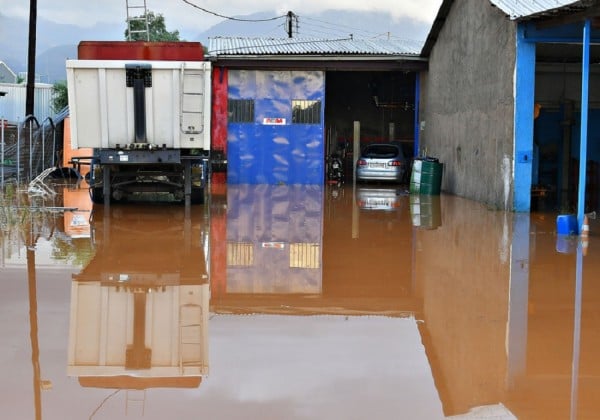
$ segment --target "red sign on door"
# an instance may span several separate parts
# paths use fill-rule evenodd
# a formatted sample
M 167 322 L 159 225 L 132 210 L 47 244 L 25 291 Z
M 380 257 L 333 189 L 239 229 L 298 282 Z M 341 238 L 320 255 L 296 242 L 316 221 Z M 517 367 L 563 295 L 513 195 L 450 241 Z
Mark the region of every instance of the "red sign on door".
M 284 118 L 263 118 L 263 125 L 285 125 L 286 121 L 286 119 Z

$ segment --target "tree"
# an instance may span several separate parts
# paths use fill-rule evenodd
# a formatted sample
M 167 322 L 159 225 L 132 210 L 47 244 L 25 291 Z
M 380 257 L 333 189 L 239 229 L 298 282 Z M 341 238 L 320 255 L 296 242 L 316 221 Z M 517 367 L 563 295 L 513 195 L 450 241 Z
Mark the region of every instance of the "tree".
M 130 20 L 129 24 L 124 33 L 126 41 L 130 39 L 129 32 L 131 29 L 131 41 L 146 41 L 145 26 L 145 18 L 148 22 L 149 41 L 155 42 L 160 41 L 180 41 L 178 29 L 172 32 L 167 31 L 164 17 L 161 13 L 156 14 L 151 11 L 147 11 L 145 15 L 137 16 Z
M 56 114 L 68 105 L 68 94 L 67 85 L 65 81 L 59 81 L 54 84 L 52 88 L 53 96 L 51 102 L 52 109 Z

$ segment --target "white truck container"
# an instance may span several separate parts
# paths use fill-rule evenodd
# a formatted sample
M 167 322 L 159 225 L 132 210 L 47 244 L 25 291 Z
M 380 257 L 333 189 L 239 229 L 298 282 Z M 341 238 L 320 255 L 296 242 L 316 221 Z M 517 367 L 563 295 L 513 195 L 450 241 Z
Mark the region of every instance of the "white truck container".
M 210 101 L 211 95 L 210 62 L 99 60 L 67 60 L 67 76 L 72 143 L 72 148 L 117 148 L 136 143 L 135 128 L 135 108 L 133 87 L 127 87 L 127 67 L 138 66 L 150 66 L 151 76 L 151 86 L 145 86 L 145 121 L 146 133 L 145 144 L 156 148 L 193 149 L 202 149 L 206 151 L 210 150 Z
M 89 183 L 93 202 L 109 204 L 110 200 L 131 200 L 151 192 L 154 196 L 187 203 L 202 203 L 204 199 L 204 187 L 210 154 L 211 78 L 211 63 L 204 60 L 202 48 L 199 43 L 183 42 L 154 42 L 82 41 L 78 47 L 78 60 L 67 60 L 66 65 L 72 148 L 93 148 Z

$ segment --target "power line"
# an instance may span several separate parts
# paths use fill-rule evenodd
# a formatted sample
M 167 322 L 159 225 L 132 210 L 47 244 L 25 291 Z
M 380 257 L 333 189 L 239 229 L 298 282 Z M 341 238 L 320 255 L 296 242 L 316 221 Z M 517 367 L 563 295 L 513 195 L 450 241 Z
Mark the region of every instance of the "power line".
M 106 397 L 101 402 L 96 408 L 93 412 L 89 417 L 89 419 L 92 419 L 94 416 L 102 407 L 107 401 L 119 392 L 121 391 L 121 389 L 117 389 Z
M 270 30 L 265 33 L 265 35 L 273 34 L 276 30 L 280 30 L 279 31 L 283 30 L 284 33 L 285 31 L 285 23 L 281 23 L 274 27 Z
M 303 35 L 307 35 L 307 33 L 320 33 L 332 36 L 342 36 L 349 33 L 353 34 L 354 38 L 377 39 L 385 36 L 387 39 L 420 44 L 424 41 L 404 37 L 396 36 L 389 32 L 375 32 L 361 29 L 350 26 L 337 23 L 332 23 L 318 19 L 306 17 L 303 17 L 300 27 L 300 31 Z M 311 23 L 311 21 L 317 22 L 322 24 Z M 347 32 L 342 28 L 348 28 Z
M 308 36 L 312 34 L 323 34 L 329 36 L 338 36 L 347 35 L 347 32 L 342 32 L 338 29 L 335 29 L 320 25 L 316 25 L 309 23 L 303 20 L 299 27 L 298 33 L 304 35 Z
M 374 36 L 377 34 L 374 32 L 338 23 L 333 23 L 318 19 L 302 16 L 304 22 L 306 23 L 306 20 L 308 20 L 310 25 L 317 27 L 324 28 L 328 28 L 333 30 L 337 30 L 338 32 L 342 32 L 346 33 L 348 31 L 341 28 L 345 28 L 349 30 L 353 33 L 364 33 L 363 37 L 364 36 Z M 321 24 L 327 25 L 328 26 L 319 25 L 309 22 L 312 21 L 317 22 Z
M 181 0 L 185 3 L 206 13 L 229 20 L 247 22 L 262 22 L 271 21 L 279 19 L 286 18 L 288 14 L 270 18 L 260 19 L 246 19 L 233 17 L 220 14 L 206 9 L 191 2 L 187 0 Z
M 333 23 L 318 19 L 302 16 L 302 24 L 300 24 L 300 16 L 290 11 L 284 15 L 261 19 L 250 19 L 227 16 L 207 9 L 197 5 L 188 0 L 181 0 L 185 3 L 197 9 L 209 14 L 225 19 L 242 22 L 265 22 L 285 19 L 285 22 L 277 27 L 283 27 L 289 38 L 293 38 L 294 26 L 295 28 L 295 35 L 306 35 L 319 34 L 336 37 L 345 36 L 349 33 L 353 33 L 348 39 L 354 39 L 356 34 L 360 37 L 375 39 L 382 36 L 382 34 L 338 23 Z M 418 42 L 418 41 L 400 38 L 385 32 L 388 39 L 394 39 Z M 319 24 L 312 23 L 311 21 L 318 22 Z M 345 27 L 351 31 L 344 30 Z
M 327 37 L 332 37 L 341 36 L 340 32 L 322 31 L 317 29 L 311 28 L 307 28 L 306 29 L 304 25 L 299 25 L 297 32 L 298 37 L 299 36 L 306 36 L 304 37 L 319 35 L 319 36 L 323 35 Z M 346 35 L 348 34 L 344 34 L 342 35 Z

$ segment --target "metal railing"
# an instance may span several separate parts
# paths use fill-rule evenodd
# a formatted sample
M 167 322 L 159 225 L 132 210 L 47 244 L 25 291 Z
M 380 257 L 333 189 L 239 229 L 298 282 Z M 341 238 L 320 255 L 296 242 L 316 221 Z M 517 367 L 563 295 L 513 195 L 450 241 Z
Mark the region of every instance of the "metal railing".
M 56 166 L 60 147 L 57 143 L 57 128 L 53 120 L 49 116 L 40 124 L 34 115 L 29 115 L 21 122 L 10 125 L 4 119 L 0 117 L 0 187 L 4 188 L 5 184 L 14 183 L 20 185 L 34 179 L 45 170 Z

